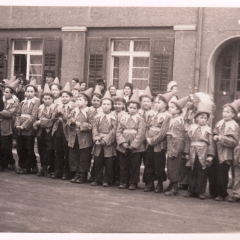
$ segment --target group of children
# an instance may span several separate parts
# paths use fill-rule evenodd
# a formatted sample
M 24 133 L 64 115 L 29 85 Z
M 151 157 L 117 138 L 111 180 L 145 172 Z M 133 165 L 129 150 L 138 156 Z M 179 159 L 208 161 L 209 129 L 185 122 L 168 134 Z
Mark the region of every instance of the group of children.
M 140 168 L 143 161 L 144 165 L 143 183 L 145 183 L 144 192 L 164 193 L 167 197 L 179 195 L 179 186 L 184 178 L 187 178 L 188 191 L 183 197 L 198 197 L 201 201 L 205 199 L 205 192 L 208 178 L 210 195 L 217 201 L 223 201 L 227 196 L 228 174 L 230 166 L 235 165 L 235 184 L 233 188 L 233 196 L 226 198 L 232 203 L 240 200 L 240 149 L 239 145 L 240 133 L 238 124 L 234 119 L 238 113 L 239 100 L 223 106 L 223 119 L 216 124 L 214 130 L 209 126 L 214 109 L 214 103 L 206 96 L 201 99 L 201 92 L 180 99 L 176 98 L 176 82 L 171 82 L 169 91 L 164 94 L 158 94 L 154 101 L 148 86 L 139 98 L 138 90 L 133 88 L 132 83 L 126 83 L 123 90 L 114 91 L 110 88 L 103 94 L 99 85 L 83 91 L 78 83 L 71 89 L 68 81 L 63 89 L 57 77 L 49 86 L 46 82 L 40 99 L 36 97 L 38 89 L 34 79 L 25 87 L 25 98 L 20 104 L 15 95 L 19 81 L 7 82 L 4 87 L 4 108 L 0 113 L 0 170 L 3 171 L 7 167 L 12 156 L 12 144 L 14 132 L 16 136 L 18 160 L 19 167 L 16 172 L 20 174 L 35 173 L 39 176 L 58 178 L 65 180 L 70 179 L 72 183 L 83 184 L 90 180 L 92 186 L 101 185 L 105 187 L 116 184 L 122 189 L 135 190 L 140 180 Z M 38 150 L 42 167 L 38 170 L 34 146 L 36 136 Z M 168 178 L 170 181 L 169 186 L 164 191 L 163 184 Z M 89 171 L 91 176 L 88 180 Z

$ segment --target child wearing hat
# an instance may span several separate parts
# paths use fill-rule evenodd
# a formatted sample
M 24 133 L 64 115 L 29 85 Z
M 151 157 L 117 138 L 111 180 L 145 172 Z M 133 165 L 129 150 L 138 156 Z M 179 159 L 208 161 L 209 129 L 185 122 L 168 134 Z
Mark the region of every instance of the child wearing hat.
M 167 86 L 167 92 L 176 92 L 177 90 L 177 82 L 173 81 L 170 81 Z M 169 103 L 172 101 L 177 101 L 178 100 L 178 96 L 177 96 L 174 94 L 170 100 Z
M 52 83 L 50 85 L 49 83 L 50 89 L 54 97 L 54 104 L 57 105 L 61 104 L 62 103 L 60 95 L 60 93 L 62 89 L 62 87 L 60 83 L 58 78 L 56 77 Z
M 199 102 L 197 110 L 195 116 L 196 124 L 191 124 L 188 130 L 187 135 L 186 143 L 184 152 L 189 160 L 188 164 L 190 165 L 191 169 L 189 173 L 188 184 L 189 188 L 187 193 L 182 196 L 187 197 L 192 197 L 197 196 L 199 199 L 204 200 L 206 195 L 204 195 L 206 188 L 207 182 L 207 178 L 208 166 L 210 166 L 213 160 L 215 153 L 215 149 L 213 143 L 212 129 L 208 125 L 208 120 L 213 110 L 213 104 L 206 102 Z
M 95 186 L 102 182 L 101 181 L 103 173 L 103 168 L 104 170 L 103 183 L 103 187 L 108 187 L 113 181 L 113 157 L 116 156 L 115 148 L 116 130 L 116 123 L 117 123 L 116 119 L 115 114 L 111 111 L 113 106 L 113 101 L 109 91 L 107 91 L 101 100 L 101 104 L 103 112 L 97 114 L 94 119 L 93 124 L 93 128 L 92 132 L 94 144 L 93 153 L 94 157 L 95 169 L 94 180 L 91 185 Z
M 180 163 L 182 159 L 182 155 L 184 148 L 185 136 L 185 132 L 183 119 L 181 115 L 183 107 L 185 106 L 189 99 L 189 97 L 185 97 L 177 101 L 173 101 L 169 103 L 169 112 L 171 115 L 171 119 L 169 129 L 167 133 L 167 172 L 168 178 L 170 181 L 170 183 L 165 193 L 166 196 L 174 196 L 179 195 L 179 193 L 178 184 L 181 179 L 180 172 Z
M 234 159 L 234 148 L 238 145 L 239 141 L 239 130 L 240 130 L 238 125 L 234 119 L 237 115 L 238 111 L 239 103 L 240 102 L 236 101 L 229 104 L 225 104 L 223 107 L 223 119 L 216 123 L 215 127 L 213 131 L 213 139 L 216 143 L 216 151 L 217 149 L 216 158 L 217 158 L 216 165 L 217 177 L 216 181 L 217 183 L 216 196 L 214 196 L 216 201 L 222 201 L 229 195 L 227 191 L 228 179 L 228 172 L 230 168 L 231 163 Z
M 52 163 L 54 159 L 54 154 L 52 136 L 51 136 L 53 124 L 55 108 L 55 106 L 53 102 L 54 101 L 54 97 L 51 91 L 50 90 L 49 86 L 46 82 L 42 96 L 42 100 L 43 104 L 40 105 L 38 111 L 38 117 L 34 124 L 35 125 L 33 125 L 37 132 L 37 142 L 38 152 L 40 156 L 41 168 L 37 175 L 38 176 L 50 177 L 51 169 L 48 169 Z
M 4 171 L 4 169 L 8 167 L 8 162 L 12 157 L 12 149 L 13 131 L 13 127 L 14 119 L 15 115 L 18 110 L 19 106 L 19 104 L 18 100 L 13 98 L 13 96 L 16 92 L 16 88 L 17 88 L 19 83 L 20 82 L 17 81 L 5 86 L 4 93 L 5 100 L 3 109 L 1 109 L 0 114 L 0 167 L 0 171 Z
M 36 134 L 36 130 L 33 128 L 33 124 L 36 120 L 38 115 L 38 109 L 40 105 L 40 100 L 35 96 L 37 92 L 37 86 L 36 81 L 34 78 L 26 87 L 26 98 L 21 102 L 18 114 L 16 116 L 15 127 L 18 131 L 17 142 L 17 151 L 19 159 L 19 165 L 20 169 L 17 170 L 17 173 L 22 174 L 33 173 L 38 174 L 38 169 L 37 165 L 36 156 L 34 152 L 34 146 Z
M 69 151 L 68 144 L 69 130 L 69 126 L 67 125 L 67 121 L 69 117 L 71 112 L 75 106 L 73 102 L 71 101 L 72 95 L 69 82 L 67 82 L 64 87 L 60 94 L 62 104 L 57 104 L 57 105 L 55 109 L 55 117 L 54 115 L 55 120 L 52 131 L 54 151 L 55 153 L 54 159 L 55 157 L 55 166 L 54 173 L 51 178 L 62 178 L 62 180 L 65 180 L 69 178 Z
M 113 97 L 113 104 L 114 110 L 113 112 L 115 115 L 117 123 L 117 125 L 120 119 L 125 113 L 125 106 L 126 102 L 125 102 L 123 90 L 118 90 L 115 97 Z M 120 180 L 120 167 L 119 156 L 119 152 L 120 151 L 116 150 L 117 155 L 118 156 L 114 157 L 113 164 L 114 164 L 113 171 L 113 183 L 114 183 L 119 186 Z
M 69 158 L 70 172 L 74 173 L 75 175 L 71 182 L 74 183 L 79 183 L 81 184 L 87 182 L 87 177 L 91 162 L 92 155 L 91 154 L 93 142 L 92 137 L 92 127 L 93 115 L 88 106 L 89 105 L 92 92 L 93 88 L 91 88 L 81 93 L 75 102 L 76 107 L 71 111 L 71 116 L 68 120 L 69 132 L 69 139 L 68 143 L 69 149 Z
M 81 91 L 80 84 L 78 83 L 74 85 L 71 91 L 73 96 L 72 101 L 75 102 L 78 98 Z
M 95 89 L 97 85 L 98 86 L 101 92 L 101 94 L 103 97 L 106 92 L 107 91 L 105 81 L 104 79 L 97 79 Z
M 165 94 L 158 94 L 155 100 L 155 110 L 156 110 L 155 114 L 147 119 L 147 125 L 148 127 L 146 133 L 147 146 L 146 150 L 145 171 L 145 180 L 146 184 L 144 190 L 146 192 L 150 192 L 155 190 L 155 193 L 163 193 L 163 182 L 167 180 L 167 176 L 165 170 L 166 161 L 167 139 L 167 133 L 170 123 L 171 117 L 167 110 L 168 106 L 168 103 L 172 97 L 174 93 L 170 92 Z M 156 189 L 154 185 L 154 181 L 158 181 Z
M 118 123 L 116 136 L 117 142 L 117 149 L 120 153 L 119 152 L 120 166 L 120 182 L 119 189 L 129 188 L 129 190 L 135 190 L 140 179 L 140 169 L 142 157 L 142 154 L 145 150 L 144 139 L 145 141 L 146 124 L 142 117 L 139 115 L 138 110 L 140 106 L 138 91 L 135 91 L 130 99 L 127 103 L 127 108 L 128 112 L 123 115 L 120 119 Z

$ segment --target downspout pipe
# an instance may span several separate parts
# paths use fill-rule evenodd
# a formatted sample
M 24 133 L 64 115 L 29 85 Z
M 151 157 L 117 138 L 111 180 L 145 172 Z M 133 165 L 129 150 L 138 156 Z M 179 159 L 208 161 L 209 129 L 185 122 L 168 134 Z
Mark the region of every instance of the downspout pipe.
M 198 10 L 198 19 L 197 30 L 197 34 L 196 39 L 197 37 L 196 48 L 196 52 L 195 67 L 195 71 L 194 88 L 194 92 L 198 92 L 199 91 L 200 79 L 200 75 L 201 59 L 201 55 L 202 41 L 203 23 L 203 19 L 204 9 L 203 7 L 199 7 Z

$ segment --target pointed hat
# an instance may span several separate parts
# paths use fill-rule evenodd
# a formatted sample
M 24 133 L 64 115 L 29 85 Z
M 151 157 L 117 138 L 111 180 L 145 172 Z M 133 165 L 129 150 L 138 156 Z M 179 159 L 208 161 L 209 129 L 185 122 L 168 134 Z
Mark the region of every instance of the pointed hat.
M 69 81 L 68 83 L 67 81 L 64 87 L 61 92 L 61 94 L 65 92 L 66 93 L 70 94 L 72 97 L 72 94 L 70 85 Z
M 49 95 L 51 95 L 53 98 L 53 93 L 52 93 L 48 84 L 47 82 L 44 86 L 44 90 L 43 91 L 42 96 L 46 94 Z
M 129 101 L 128 100 L 128 104 L 131 103 L 136 103 L 140 106 L 139 96 L 138 89 L 134 89 L 133 93 Z
M 30 83 L 26 86 L 26 90 L 29 86 L 31 86 L 36 90 L 34 91 L 38 91 L 38 88 L 36 79 L 32 79 Z
M 144 91 L 144 92 L 140 97 L 140 102 L 142 99 L 142 97 L 149 97 L 152 101 L 153 99 L 153 97 L 151 93 L 150 88 L 148 85 Z
M 172 99 L 171 98 L 177 93 L 173 91 L 172 92 L 168 92 L 164 94 L 158 94 L 158 96 L 156 97 L 163 99 L 166 103 L 170 103 L 168 102 Z
M 228 105 L 234 110 L 236 115 L 238 114 L 240 105 L 240 99 L 236 100 L 233 102 L 229 104 L 224 105 L 224 106 Z
M 11 83 L 6 85 L 5 88 L 9 88 L 14 91 L 14 94 L 16 94 L 16 90 L 19 85 L 19 81 L 18 80 Z
M 80 92 L 81 91 L 80 84 L 78 83 L 76 83 L 72 89 L 78 90 Z
M 101 101 L 105 99 L 107 99 L 111 101 L 113 104 L 113 100 L 109 91 L 110 90 L 107 90 L 102 99 L 101 100 Z
M 194 117 L 196 118 L 199 114 L 201 114 L 206 113 L 208 116 L 209 117 L 212 115 L 215 109 L 215 105 L 211 104 L 213 103 L 207 102 L 199 102 L 198 104 L 197 111 Z
M 176 101 L 172 101 L 172 103 L 174 103 L 181 111 L 182 113 L 182 110 L 186 104 L 189 100 L 189 96 L 182 98 Z
M 82 92 L 79 93 L 85 95 L 88 99 L 89 103 L 90 102 L 91 96 L 93 92 L 93 88 L 90 88 Z
M 8 85 L 9 85 L 15 81 L 16 80 L 16 76 L 13 76 L 13 77 L 9 79 L 6 83 Z
M 98 85 L 96 85 L 95 88 L 93 95 L 96 94 L 101 95 L 103 98 L 102 92 L 101 94 L 100 86 Z
M 120 91 L 119 89 L 116 93 L 116 97 L 118 98 L 120 98 L 124 99 L 124 92 L 122 88 Z
M 61 91 L 62 87 L 58 78 L 57 76 L 52 83 L 51 82 L 50 87 L 53 85 L 58 85 L 60 88 Z

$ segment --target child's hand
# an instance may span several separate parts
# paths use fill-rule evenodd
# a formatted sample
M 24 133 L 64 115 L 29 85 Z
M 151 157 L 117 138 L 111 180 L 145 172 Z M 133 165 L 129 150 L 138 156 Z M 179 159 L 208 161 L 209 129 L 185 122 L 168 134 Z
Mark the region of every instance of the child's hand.
M 80 127 L 81 123 L 80 125 L 80 122 L 77 122 L 75 123 L 77 127 Z
M 218 141 L 219 139 L 218 135 L 215 135 L 213 138 L 214 141 Z
M 21 126 L 16 126 L 16 129 L 22 130 L 24 128 Z
M 130 146 L 126 143 L 124 143 L 122 144 L 123 148 L 128 149 L 129 147 Z
M 135 148 L 131 146 L 129 148 L 130 150 L 134 150 Z
M 148 138 L 146 139 L 148 144 L 151 145 L 151 141 L 150 143 L 151 138 Z
M 99 146 L 100 144 L 101 146 L 101 142 L 98 140 L 94 143 Z
M 102 146 L 105 146 L 106 145 L 104 140 L 101 140 L 100 142 Z
M 189 160 L 189 154 L 185 154 L 185 159 Z

